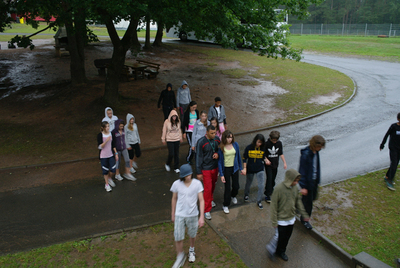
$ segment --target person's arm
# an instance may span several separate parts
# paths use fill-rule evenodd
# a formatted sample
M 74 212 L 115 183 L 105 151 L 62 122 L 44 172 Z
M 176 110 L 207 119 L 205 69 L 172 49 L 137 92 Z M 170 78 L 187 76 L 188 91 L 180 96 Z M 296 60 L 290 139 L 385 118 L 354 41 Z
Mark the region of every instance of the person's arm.
M 137 124 L 135 124 L 135 129 L 138 139 L 138 144 L 142 143 L 141 142 L 140 137 L 138 130 Z
M 175 95 L 175 93 L 171 90 L 172 91 L 173 99 L 173 108 L 176 108 L 177 106 Z
M 239 146 L 237 142 L 235 142 L 236 146 L 236 154 L 235 158 L 236 157 L 235 161 L 238 161 L 239 170 L 241 171 L 243 170 L 242 163 L 241 159 Z
M 198 126 L 197 128 L 198 125 L 197 122 L 195 122 L 192 134 L 192 150 L 195 151 L 196 151 L 196 146 L 197 140 L 196 138 L 198 129 L 197 131 Z
M 279 191 L 274 191 L 274 193 L 271 197 L 271 205 L 270 203 L 271 209 L 271 222 L 273 227 L 276 228 L 277 228 L 278 224 L 277 222 L 278 220 L 277 213 L 278 215 L 278 206 L 280 195 L 279 196 Z
M 177 200 L 177 192 L 173 192 L 171 203 L 171 221 L 174 222 L 175 220 L 175 215 Z
M 222 182 L 225 183 L 224 170 L 224 158 L 222 150 L 219 150 L 218 155 L 219 153 L 218 166 L 218 171 L 220 175 L 221 179 Z
M 203 179 L 202 170 L 203 156 L 202 147 L 202 143 L 200 139 L 197 143 L 196 148 L 196 164 L 197 178 L 202 181 Z
M 208 121 L 210 121 L 213 116 L 213 110 L 214 110 L 212 105 L 209 109 L 208 114 Z
M 158 109 L 160 109 L 160 105 L 163 98 L 163 92 L 165 91 L 162 91 L 159 97 L 158 104 L 157 105 Z
M 189 87 L 187 87 L 189 100 L 189 103 L 192 101 Z
M 98 145 L 98 149 L 100 149 L 101 150 L 106 144 L 108 142 L 111 140 L 111 136 L 109 137 L 103 142 L 102 135 L 102 133 L 99 133 L 97 137 Z
M 298 194 L 296 198 L 296 203 L 295 205 L 297 209 L 300 213 L 304 221 L 309 221 L 309 216 L 305 210 L 301 197 L 302 196 Z
M 281 155 L 280 156 L 284 164 L 284 169 L 287 169 L 287 165 L 284 155 L 283 154 Z
M 247 167 L 248 151 L 248 147 L 246 147 L 243 155 L 243 167 L 242 174 L 245 175 L 246 175 L 247 171 Z
M 168 118 L 167 120 L 164 121 L 164 123 L 162 133 L 161 139 L 163 144 L 166 144 L 167 126 L 168 121 L 167 123 Z
M 124 125 L 125 134 L 125 138 L 124 136 L 126 147 L 127 145 L 127 150 L 131 150 L 132 148 L 131 149 L 129 141 L 127 137 L 128 137 L 128 131 L 131 131 L 125 126 Z
M 221 112 L 223 108 L 223 122 L 226 130 L 227 128 L 227 124 L 225 111 L 224 106 L 220 106 L 222 107 Z
M 308 169 L 310 163 L 308 163 L 308 154 L 303 153 L 300 158 L 300 161 L 299 172 L 301 175 L 300 183 L 299 183 L 302 189 L 299 191 L 303 194 L 301 195 L 307 195 L 308 193 L 309 186 Z
M 177 91 L 176 103 L 176 107 L 179 108 L 180 107 L 179 104 L 179 99 L 180 95 L 179 92 L 179 88 Z
M 380 150 L 381 150 L 383 149 L 388 137 L 390 134 L 392 130 L 393 125 L 391 125 L 388 130 L 383 139 L 380 145 Z
M 117 162 L 119 158 L 118 153 L 116 147 L 115 138 L 115 134 L 112 134 L 112 140 L 111 142 L 113 153 L 114 151 L 115 159 Z
M 204 226 L 204 208 L 205 204 L 203 194 L 203 192 L 199 192 L 198 194 L 199 206 L 200 214 L 198 223 L 200 228 Z

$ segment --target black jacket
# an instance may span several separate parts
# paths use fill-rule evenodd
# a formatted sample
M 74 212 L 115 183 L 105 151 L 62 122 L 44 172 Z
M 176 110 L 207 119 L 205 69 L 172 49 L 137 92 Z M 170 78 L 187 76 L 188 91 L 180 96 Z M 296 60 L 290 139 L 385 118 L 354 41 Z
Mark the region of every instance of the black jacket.
M 209 141 L 206 135 L 198 140 L 196 147 L 196 168 L 197 174 L 202 174 L 203 169 L 204 170 L 212 170 L 218 168 L 218 159 L 213 159 L 213 155 L 214 153 L 218 153 L 219 148 L 220 140 L 218 136 L 215 136 L 214 140 Z
M 380 146 L 380 149 L 383 149 L 388 137 L 390 136 L 389 143 L 389 149 L 391 149 L 400 150 L 400 126 L 396 123 L 395 123 L 391 125 L 384 137 Z
M 190 117 L 189 112 L 190 114 L 190 109 L 187 109 L 184 114 L 183 116 L 183 120 L 181 125 L 182 131 L 182 133 L 186 133 L 185 132 L 189 125 L 189 121 Z M 196 114 L 197 120 L 199 119 L 199 111 L 197 109 L 195 110 Z
M 157 107 L 160 108 L 161 101 L 163 107 L 169 107 L 176 108 L 176 101 L 175 94 L 173 90 L 168 91 L 168 87 L 169 85 L 172 89 L 172 85 L 170 84 L 168 84 L 166 89 L 162 91 L 159 98 Z

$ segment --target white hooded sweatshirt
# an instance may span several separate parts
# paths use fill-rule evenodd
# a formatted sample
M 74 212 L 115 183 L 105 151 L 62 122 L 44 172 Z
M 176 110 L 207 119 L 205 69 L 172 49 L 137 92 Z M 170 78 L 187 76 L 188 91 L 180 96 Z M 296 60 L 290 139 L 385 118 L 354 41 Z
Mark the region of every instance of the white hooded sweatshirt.
M 114 130 L 115 126 L 115 121 L 118 120 L 118 117 L 113 115 L 113 111 L 112 108 L 108 107 L 106 108 L 105 109 L 105 116 L 102 121 L 103 122 L 105 121 L 109 123 L 110 128 L 109 131 L 112 132 L 110 131 Z M 112 116 L 110 119 L 107 115 L 107 110 L 111 110 L 112 112 Z

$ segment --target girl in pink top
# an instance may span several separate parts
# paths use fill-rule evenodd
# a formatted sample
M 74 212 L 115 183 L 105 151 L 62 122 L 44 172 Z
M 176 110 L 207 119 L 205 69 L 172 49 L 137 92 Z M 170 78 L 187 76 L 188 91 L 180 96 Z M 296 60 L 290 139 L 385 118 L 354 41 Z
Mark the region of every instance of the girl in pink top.
M 115 183 L 112 179 L 113 172 L 114 174 L 116 170 L 116 160 L 118 160 L 118 155 L 115 144 L 110 131 L 110 127 L 108 122 L 105 121 L 101 123 L 101 132 L 97 136 L 98 146 L 99 152 L 99 156 L 101 163 L 102 171 L 105 181 L 105 188 L 108 193 L 113 189 L 110 187 L 115 187 Z
M 170 172 L 170 164 L 174 158 L 174 170 L 176 173 L 180 173 L 179 166 L 179 151 L 180 143 L 182 142 L 182 138 L 181 125 L 177 112 L 175 110 L 171 110 L 169 117 L 165 121 L 163 127 L 162 138 L 161 136 L 162 143 L 167 145 L 168 149 L 168 157 L 165 165 L 165 169 Z

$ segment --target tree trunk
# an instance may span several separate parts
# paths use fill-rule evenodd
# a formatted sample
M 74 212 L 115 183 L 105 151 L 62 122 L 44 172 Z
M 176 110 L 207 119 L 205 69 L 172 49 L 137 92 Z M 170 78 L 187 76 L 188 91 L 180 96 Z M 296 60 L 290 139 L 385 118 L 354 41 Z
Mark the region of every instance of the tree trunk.
M 85 66 L 84 47 L 86 35 L 86 28 L 85 17 L 82 11 L 78 11 L 74 16 L 75 20 L 74 22 L 71 13 L 71 18 L 66 21 L 65 24 L 67 32 L 68 42 L 68 46 L 71 59 L 70 60 L 70 69 L 71 81 L 72 85 L 83 84 L 87 82 L 85 71 Z
M 133 53 L 137 53 L 140 52 L 141 46 L 140 41 L 139 43 L 138 37 L 137 30 L 136 30 L 139 23 L 139 22 L 138 18 L 137 20 L 132 19 L 130 23 L 134 25 L 133 26 L 135 29 L 135 31 L 133 31 L 131 41 L 131 50 Z
M 162 21 L 160 20 L 161 21 L 157 21 L 157 31 L 155 39 L 153 43 L 153 46 L 160 46 L 162 45 L 162 41 L 164 25 Z
M 148 14 L 146 17 L 146 33 L 144 49 L 149 49 L 151 48 L 150 41 L 150 17 Z
M 105 87 L 104 98 L 106 102 L 113 105 L 118 103 L 119 91 L 119 82 L 121 74 L 124 64 L 126 53 L 131 46 L 132 37 L 137 28 L 137 23 L 138 19 L 133 19 L 133 15 L 129 25 L 122 39 L 120 39 L 110 16 L 107 16 L 106 25 L 110 38 L 113 44 L 113 52 L 111 64 L 107 70 L 107 74 L 106 78 Z M 103 14 L 108 14 L 105 10 Z

